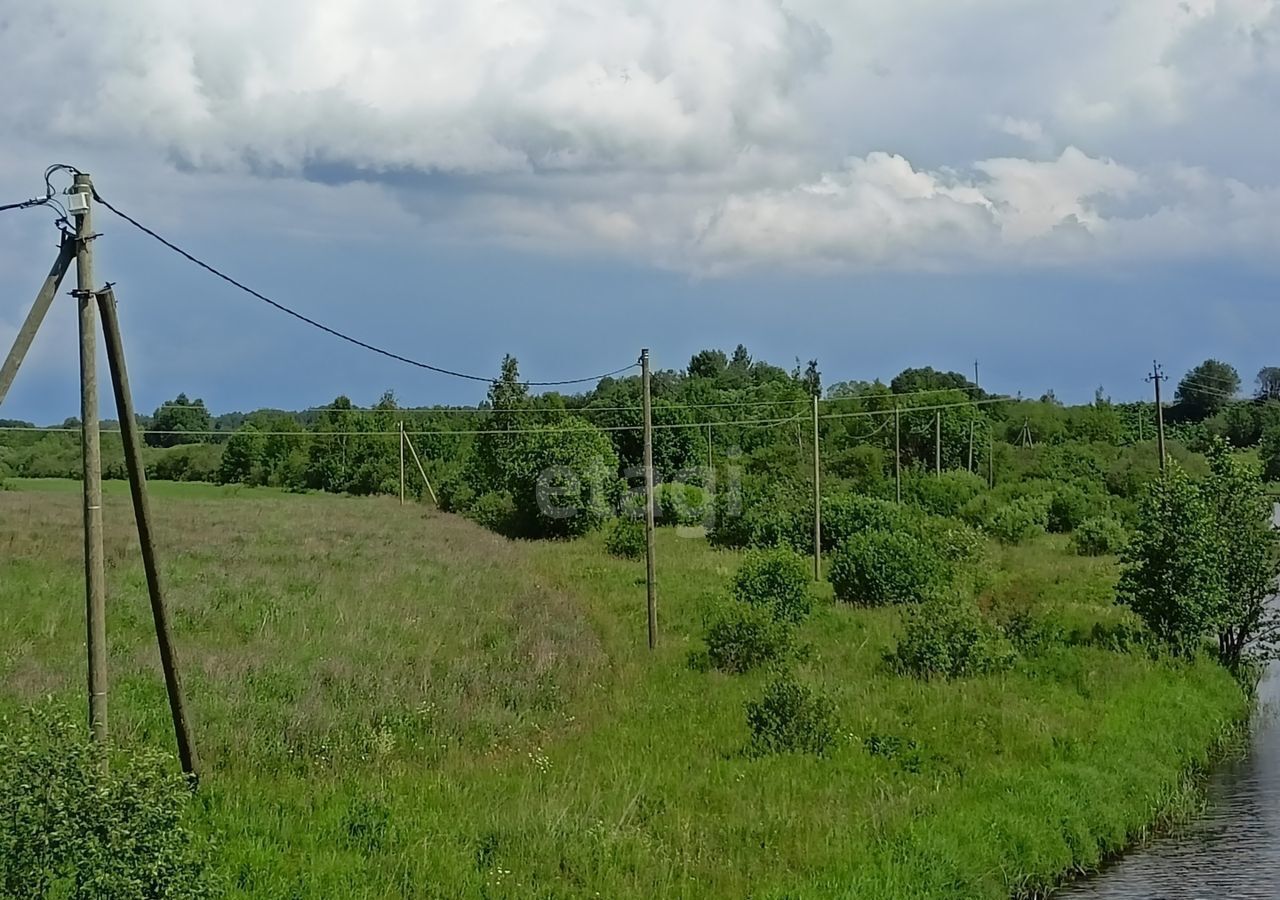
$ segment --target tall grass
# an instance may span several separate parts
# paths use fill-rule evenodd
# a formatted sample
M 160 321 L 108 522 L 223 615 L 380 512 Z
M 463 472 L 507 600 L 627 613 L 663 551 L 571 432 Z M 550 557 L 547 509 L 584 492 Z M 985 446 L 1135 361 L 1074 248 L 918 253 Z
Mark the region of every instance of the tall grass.
M 1112 561 L 1072 556 L 1057 536 L 1019 547 L 995 548 L 978 599 L 992 614 L 1020 613 L 1058 622 L 1060 637 L 1000 676 L 929 682 L 895 676 L 883 661 L 899 635 L 899 611 L 834 605 L 828 590 L 797 636 L 809 648 L 800 675 L 834 699 L 838 734 L 824 756 L 748 754 L 744 703 L 761 694 L 769 673 L 732 676 L 689 669 L 687 658 L 701 643 L 704 615 L 728 585 L 740 558 L 663 528 L 658 536 L 660 649 L 646 651 L 643 564 L 610 557 L 599 534 L 571 542 L 512 544 L 459 519 L 384 499 L 158 490 L 155 505 L 178 636 L 207 774 L 193 814 L 199 832 L 217 837 L 217 865 L 233 897 L 738 897 L 999 898 L 1035 894 L 1069 871 L 1091 868 L 1194 798 L 1189 779 L 1243 714 L 1246 700 L 1230 677 L 1211 663 L 1173 664 L 1140 651 L 1116 653 L 1086 638 L 1121 619 L 1111 603 Z M 72 492 L 0 492 L 0 710 L 51 693 L 79 712 L 83 687 L 83 625 L 78 498 Z M 107 495 L 112 733 L 125 745 L 169 746 L 171 736 L 126 496 Z

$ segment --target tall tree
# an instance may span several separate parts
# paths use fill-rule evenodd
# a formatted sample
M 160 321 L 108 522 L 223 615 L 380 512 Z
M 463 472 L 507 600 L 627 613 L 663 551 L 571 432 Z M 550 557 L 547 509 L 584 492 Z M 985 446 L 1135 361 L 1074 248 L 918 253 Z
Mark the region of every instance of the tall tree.
M 890 387 L 894 393 L 899 394 L 938 390 L 963 390 L 972 392 L 974 385 L 962 374 L 955 372 L 943 372 L 927 366 L 918 368 L 906 368 L 891 380 Z
M 822 397 L 821 375 L 817 360 L 810 360 L 802 373 L 798 358 L 792 374 L 793 379 L 802 386 L 806 394 L 816 397 Z
M 689 376 L 713 379 L 719 377 L 728 366 L 728 358 L 722 350 L 714 349 L 707 349 L 694 354 L 690 361 L 687 371 Z
M 1269 366 L 1261 368 L 1256 377 L 1257 390 L 1256 395 L 1259 399 L 1268 400 L 1280 400 L 1280 367 L 1274 366 Z
M 203 399 L 191 399 L 184 393 L 180 393 L 177 397 L 157 408 L 152 418 L 152 424 L 145 436 L 146 444 L 156 447 L 170 447 L 182 444 L 203 442 L 207 438 L 198 432 L 210 432 L 212 421 Z
M 1186 421 L 1201 421 L 1214 415 L 1230 403 L 1239 392 L 1241 381 L 1238 372 L 1229 364 L 1210 358 L 1194 368 L 1179 382 L 1175 395 L 1178 417 Z

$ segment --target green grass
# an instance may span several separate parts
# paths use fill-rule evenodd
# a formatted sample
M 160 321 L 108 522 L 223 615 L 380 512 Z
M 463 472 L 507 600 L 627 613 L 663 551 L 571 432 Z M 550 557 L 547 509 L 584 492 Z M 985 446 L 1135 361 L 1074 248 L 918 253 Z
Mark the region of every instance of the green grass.
M 892 675 L 881 661 L 898 631 L 897 612 L 835 606 L 828 591 L 800 635 L 811 648 L 801 676 L 834 697 L 842 735 L 829 757 L 748 757 L 743 702 L 760 694 L 765 674 L 733 677 L 695 672 L 685 662 L 699 643 L 703 614 L 735 569 L 739 557 L 663 528 L 658 536 L 660 650 L 646 651 L 644 564 L 610 558 L 599 535 L 565 543 L 509 543 L 454 517 L 390 501 L 175 485 L 154 492 L 158 531 L 206 776 L 193 813 L 199 829 L 217 837 L 219 866 L 232 898 L 740 897 L 1001 898 L 1038 891 L 1073 869 L 1090 868 L 1196 801 L 1192 777 L 1246 710 L 1241 691 L 1211 663 L 1178 665 L 1073 642 L 1023 660 L 1007 675 L 952 682 L 923 682 Z M 52 694 L 79 710 L 83 688 L 83 599 L 77 484 L 10 482 L 21 489 L 0 494 L 0 710 Z M 124 745 L 172 743 L 126 494 L 108 489 L 106 503 L 113 736 Z M 1072 557 L 1059 537 L 1026 547 L 996 548 L 979 586 L 984 607 L 1050 616 L 1078 636 L 1121 615 L 1111 604 L 1114 562 Z M 914 742 L 897 755 L 868 752 L 872 736 Z
M 204 482 L 187 482 L 147 480 L 151 497 L 200 499 L 205 498 L 279 498 L 289 496 L 283 489 L 263 487 L 250 487 L 239 484 L 220 485 Z M 3 482 L 11 491 L 82 494 L 81 481 L 57 478 L 9 478 Z M 104 480 L 102 484 L 104 496 L 129 496 L 129 486 L 127 481 L 115 480 Z

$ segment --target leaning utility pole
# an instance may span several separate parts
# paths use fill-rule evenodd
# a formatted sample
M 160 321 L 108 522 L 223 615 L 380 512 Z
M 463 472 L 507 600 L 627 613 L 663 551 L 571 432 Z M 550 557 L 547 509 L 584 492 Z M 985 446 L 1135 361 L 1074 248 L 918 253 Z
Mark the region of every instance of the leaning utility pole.
M 96 741 L 105 742 L 108 737 L 108 688 L 105 613 L 105 583 L 102 526 L 102 507 L 100 435 L 98 412 L 96 346 L 96 298 L 94 293 L 92 247 L 92 183 L 88 174 L 76 173 L 72 190 L 76 197 L 71 206 L 76 218 L 77 299 L 79 311 L 84 545 L 86 593 L 89 712 L 91 734 Z
M 37 332 L 45 317 L 71 263 L 76 257 L 77 242 L 67 234 L 63 233 L 58 256 L 38 294 L 35 302 L 18 334 L 14 344 L 0 369 L 0 404 L 4 400 Z
M 648 642 L 650 650 L 656 649 L 657 639 L 656 589 L 655 578 L 655 519 L 651 382 L 648 348 L 641 350 L 641 358 L 643 393 L 643 458 L 645 490 L 646 572 L 647 598 Z
M 819 425 L 819 399 L 815 394 L 812 399 L 813 449 L 813 491 L 814 513 L 814 529 L 813 533 L 814 549 L 813 556 L 815 581 L 821 581 L 821 475 Z
M 1153 360 L 1153 370 L 1146 380 L 1154 383 L 1158 434 L 1157 432 L 1158 451 L 1161 473 L 1164 474 L 1166 470 L 1165 431 L 1161 393 L 1161 382 L 1167 379 L 1158 362 Z
M 182 769 L 194 785 L 198 777 L 198 762 L 192 730 L 180 678 L 180 671 L 155 548 L 142 451 L 142 443 L 130 390 L 113 288 L 109 287 L 95 294 L 101 318 L 120 427 L 134 513 L 162 667 Z

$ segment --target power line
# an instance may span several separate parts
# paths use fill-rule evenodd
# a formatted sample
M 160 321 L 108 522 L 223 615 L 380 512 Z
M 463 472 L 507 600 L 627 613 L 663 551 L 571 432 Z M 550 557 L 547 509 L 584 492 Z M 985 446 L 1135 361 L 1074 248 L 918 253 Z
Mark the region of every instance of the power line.
M 656 423 L 652 426 L 656 430 L 734 426 L 757 427 L 791 424 L 805 419 L 804 411 L 788 417 L 718 421 L 714 420 L 694 422 Z M 283 431 L 269 431 L 255 430 L 255 434 L 262 436 L 334 437 L 341 436 L 397 436 L 399 430 Z M 545 428 L 486 429 L 419 431 L 405 431 L 409 436 L 468 436 L 541 433 Z M 145 429 L 148 434 L 172 436 L 229 437 L 235 435 L 236 431 L 190 430 L 163 430 Z M 969 407 L 1007 401 L 1002 397 L 975 401 L 907 408 L 904 412 L 924 412 Z M 25 426 L 0 426 L 0 432 L 51 433 L 79 433 L 79 428 Z M 603 426 L 588 425 L 581 428 L 562 428 L 563 431 L 589 431 L 621 432 L 642 430 L 643 425 L 625 425 Z M 820 419 L 838 419 L 892 415 L 894 410 L 827 414 Z M 120 432 L 103 430 L 102 434 L 115 434 Z
M 437 366 L 393 352 L 330 327 L 259 292 L 205 262 L 159 234 L 105 200 L 95 188 L 93 193 L 95 200 L 114 214 L 174 252 L 235 288 L 302 322 L 339 339 L 384 357 L 422 369 L 455 378 L 486 383 L 494 381 L 492 377 L 474 375 Z M 616 376 L 635 368 L 640 364 L 632 364 L 597 376 L 551 381 L 524 381 L 520 383 L 530 386 L 549 387 L 599 382 L 605 378 Z
M 433 413 L 490 414 L 500 411 L 488 406 L 446 406 L 382 408 L 378 407 L 351 407 L 317 406 L 294 410 L 263 407 L 244 412 L 238 411 L 214 414 L 206 404 L 183 404 L 165 402 L 158 405 L 156 409 L 178 409 L 203 410 L 216 417 L 235 414 L 250 415 L 261 412 L 271 412 L 287 415 L 302 415 L 335 411 L 361 413 L 397 412 L 419 414 Z M 703 403 L 673 404 L 655 398 L 655 410 L 675 411 L 732 408 L 740 409 L 804 405 L 809 405 L 813 400 L 807 397 L 770 400 L 750 400 Z M 642 413 L 642 405 L 630 406 L 536 407 L 521 407 L 501 409 L 503 413 L 525 414 L 627 412 Z M 820 404 L 863 402 L 880 399 L 898 399 L 946 393 L 959 393 L 961 388 L 940 388 L 892 394 L 871 394 L 860 396 L 817 398 Z

